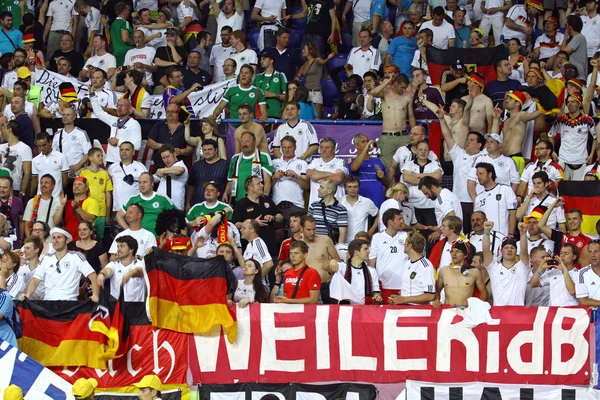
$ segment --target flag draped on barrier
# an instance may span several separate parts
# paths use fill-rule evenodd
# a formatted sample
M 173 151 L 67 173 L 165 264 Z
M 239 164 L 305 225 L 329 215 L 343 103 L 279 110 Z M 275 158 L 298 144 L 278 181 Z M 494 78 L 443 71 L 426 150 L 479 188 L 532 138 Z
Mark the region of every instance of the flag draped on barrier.
M 564 198 L 565 203 L 564 207 L 565 213 L 574 207 L 582 211 L 583 219 L 581 229 L 584 234 L 597 234 L 596 225 L 600 217 L 600 185 L 595 181 L 567 181 L 563 180 L 559 182 L 558 189 L 559 195 Z
M 110 296 L 106 290 L 101 293 L 100 301 L 96 309 L 92 314 L 89 326 L 90 331 L 100 333 L 107 337 L 106 343 L 105 358 L 110 359 L 118 358 L 123 356 L 127 350 L 129 335 L 129 324 L 132 316 L 125 317 L 124 313 L 125 311 L 124 292 L 122 287 L 121 289 L 119 299 L 116 303 L 109 301 Z M 107 282 L 106 288 L 111 287 Z
M 221 325 L 225 330 L 230 343 L 234 343 L 237 333 L 237 325 L 234 313 L 228 308 L 226 296 L 231 283 L 235 278 L 222 256 L 209 259 L 202 259 L 183 256 L 168 253 L 155 247 L 152 253 L 145 257 L 146 269 L 146 274 L 149 296 L 147 304 L 148 315 L 153 325 L 158 327 L 186 333 L 206 333 L 215 325 Z
M 50 301 L 35 303 L 26 298 L 19 308 L 20 317 L 23 323 L 23 336 L 19 341 L 19 349 L 27 354 L 45 366 L 86 366 L 91 368 L 106 369 L 107 356 L 105 352 L 106 337 L 102 333 L 92 332 L 89 328 L 92 314 L 97 307 L 91 300 L 83 303 L 60 301 Z
M 468 73 L 477 72 L 481 73 L 485 78 L 486 83 L 497 78 L 494 68 L 494 63 L 498 60 L 508 58 L 508 52 L 504 46 L 501 45 L 495 48 L 475 49 L 456 49 L 442 50 L 432 47 L 427 48 L 426 53 L 428 70 L 433 85 L 439 86 L 443 71 L 458 60 L 460 60 Z

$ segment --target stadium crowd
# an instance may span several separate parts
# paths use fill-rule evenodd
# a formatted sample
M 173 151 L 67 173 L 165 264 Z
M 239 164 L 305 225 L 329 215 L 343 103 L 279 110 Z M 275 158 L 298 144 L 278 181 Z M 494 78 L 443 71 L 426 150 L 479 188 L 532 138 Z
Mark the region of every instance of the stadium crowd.
M 600 242 L 582 233 L 583 212 L 565 208 L 556 186 L 562 180 L 599 182 L 596 114 L 599 102 L 600 27 L 597 1 L 529 0 L 524 3 L 497 0 L 331 1 L 236 0 L 130 1 L 55 0 L 39 4 L 23 0 L 18 15 L 1 12 L 0 58 L 3 110 L 0 164 L 0 337 L 17 345 L 9 323 L 14 299 L 97 301 L 102 289 L 117 298 L 123 286 L 125 301 L 145 301 L 144 256 L 156 246 L 172 253 L 201 258 L 223 256 L 238 281 L 228 298 L 243 307 L 252 302 L 350 304 L 421 304 L 465 306 L 473 295 L 494 305 L 600 306 Z M 438 77 L 429 77 L 428 47 L 451 51 L 456 48 L 482 49 L 506 45 L 506 56 L 492 64 L 496 78 L 491 80 L 458 59 Z M 373 141 L 364 132 L 349 138 L 357 152 L 349 159 L 336 157 L 336 141 L 321 134 L 308 120 L 382 120 L 381 136 Z M 189 95 L 209 85 L 237 78 L 213 112 L 197 124 Z M 146 146 L 154 151 L 150 171 L 135 157 L 143 142 L 140 121 L 150 115 L 150 94 L 162 95 L 165 119 L 156 122 L 147 134 Z M 48 102 L 36 80 L 46 69 L 85 82 L 90 88 L 83 98 L 69 81 L 61 83 L 58 97 Z M 78 122 L 88 117 L 111 130 L 107 143 L 95 148 Z M 223 115 L 236 120 L 234 154 L 228 154 L 218 122 Z M 48 133 L 44 119 L 61 121 L 63 128 Z M 356 296 L 338 298 L 345 282 Z M 262 123 L 268 118 L 286 120 L 278 125 Z M 161 382 L 149 382 L 155 397 Z M 275 131 L 270 147 L 264 132 Z

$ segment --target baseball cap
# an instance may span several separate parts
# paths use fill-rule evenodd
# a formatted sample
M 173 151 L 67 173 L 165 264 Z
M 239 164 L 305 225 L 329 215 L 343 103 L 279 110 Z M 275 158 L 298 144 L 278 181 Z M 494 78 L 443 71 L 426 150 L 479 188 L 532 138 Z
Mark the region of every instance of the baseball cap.
M 32 76 L 32 74 L 28 67 L 22 66 L 17 69 L 17 75 L 18 79 L 25 79 Z
M 163 390 L 162 389 L 162 383 L 160 379 L 157 375 L 145 375 L 140 382 L 136 383 L 132 385 L 138 388 L 150 388 L 159 391 Z
M 177 29 L 173 28 L 167 28 L 166 30 L 166 34 L 168 35 L 170 34 L 175 35 L 179 35 L 179 33 Z
M 502 248 L 503 248 L 508 245 L 511 245 L 517 248 L 517 244 L 516 240 L 515 240 L 511 238 L 507 238 L 503 240 L 502 244 Z
M 266 49 L 260 53 L 260 57 L 267 57 L 274 60 L 276 57 L 274 49 Z
M 503 140 L 501 135 L 497 133 L 493 133 L 489 134 L 486 134 L 485 137 L 486 139 L 491 138 L 501 144 L 503 143 Z
M 464 66 L 460 60 L 458 60 L 450 66 L 452 67 L 452 68 L 457 70 L 462 69 L 464 69 Z
M 469 244 L 461 240 L 458 240 L 452 244 L 451 249 L 453 250 L 455 249 L 464 253 L 465 254 L 469 254 Z
M 83 378 L 79 378 L 73 385 L 72 390 L 73 395 L 76 399 L 79 398 L 86 398 L 90 396 L 94 391 L 94 390 L 98 385 L 97 379 L 91 378 L 87 379 Z

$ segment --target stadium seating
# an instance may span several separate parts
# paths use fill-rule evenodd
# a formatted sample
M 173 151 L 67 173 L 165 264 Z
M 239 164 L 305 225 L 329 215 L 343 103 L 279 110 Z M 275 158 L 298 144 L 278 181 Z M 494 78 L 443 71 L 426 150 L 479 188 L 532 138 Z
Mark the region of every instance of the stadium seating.
M 290 37 L 289 41 L 288 46 L 291 49 L 300 49 L 301 44 L 304 31 L 303 27 L 302 29 L 292 29 L 290 32 Z
M 256 49 L 258 48 L 257 43 L 258 45 L 258 39 L 260 31 L 258 30 L 253 30 L 249 32 L 248 38 L 250 45 L 251 48 Z
M 339 93 L 338 89 L 331 78 L 324 78 L 321 80 L 323 99 L 323 103 L 324 107 L 333 107 L 339 98 Z

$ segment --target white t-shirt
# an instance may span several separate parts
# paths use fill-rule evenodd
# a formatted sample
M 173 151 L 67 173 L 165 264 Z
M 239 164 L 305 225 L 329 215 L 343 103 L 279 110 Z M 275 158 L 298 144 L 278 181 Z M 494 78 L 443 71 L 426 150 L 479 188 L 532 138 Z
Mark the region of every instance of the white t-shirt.
M 404 247 L 407 236 L 407 233 L 402 231 L 396 233 L 395 237 L 391 237 L 385 230 L 374 235 L 371 242 L 370 255 L 370 259 L 376 259 L 376 268 L 382 283 L 382 288 L 392 290 L 400 290 L 402 287 L 403 270 L 408 259 L 404 251 Z
M 111 53 L 106 53 L 105 55 L 101 56 L 96 55 L 89 58 L 85 64 L 83 69 L 87 70 L 90 66 L 99 69 L 101 69 L 108 73 L 109 68 L 116 68 L 116 59 Z
M 196 250 L 196 256 L 200 258 L 210 258 L 215 256 L 219 245 L 217 239 L 211 235 L 207 234 L 205 227 L 203 227 L 199 230 L 193 232 L 190 238 L 191 242 L 194 244 L 199 238 L 203 238 L 205 245 L 201 247 Z M 231 232 L 235 242 L 235 245 L 239 248 L 241 248 L 241 244 L 239 231 L 236 226 L 232 223 L 228 221 L 228 231 Z
M 259 237 L 249 242 L 243 254 L 245 260 L 253 259 L 259 262 L 262 266 L 266 263 L 272 260 L 271 255 L 269 253 L 268 248 L 262 238 Z
M 516 210 L 518 205 L 516 197 L 511 188 L 505 185 L 498 184 L 489 190 L 485 190 L 476 197 L 474 205 L 474 211 L 481 211 L 485 212 L 488 221 L 494 222 L 494 229 L 506 236 L 509 234 L 509 211 Z
M 39 280 L 44 282 L 45 286 L 45 295 L 44 300 L 49 301 L 53 300 L 76 301 L 79 293 L 79 284 L 81 275 L 86 277 L 95 272 L 84 256 L 78 252 L 69 251 L 62 259 L 58 260 L 56 254 L 48 254 L 42 259 L 40 265 L 35 269 L 34 277 Z
M 311 145 L 318 145 L 318 139 L 316 131 L 310 122 L 299 120 L 296 125 L 292 127 L 288 121 L 278 127 L 273 139 L 272 148 L 279 148 L 281 145 L 281 140 L 286 136 L 292 136 L 296 141 L 296 149 L 295 153 L 296 157 L 299 157 L 306 152 Z M 312 156 L 305 161 L 311 162 Z
M 190 17 L 194 20 L 194 11 L 192 7 L 185 4 L 185 1 L 183 1 L 177 6 L 176 10 L 177 18 L 180 24 L 184 22 L 185 18 Z
M 600 14 L 597 14 L 595 17 L 590 19 L 588 15 L 582 15 L 580 16 L 583 23 L 583 28 L 581 34 L 586 38 L 587 46 L 587 57 L 590 58 L 595 54 L 597 50 L 600 45 Z
M 39 185 L 39 181 L 43 175 L 50 174 L 54 177 L 56 184 L 52 195 L 57 196 L 63 191 L 62 172 L 69 172 L 69 165 L 66 156 L 59 152 L 53 150 L 47 157 L 41 153 L 36 156 L 32 161 L 32 176 L 37 177 L 38 179 L 38 188 L 37 193 L 41 194 L 41 186 Z
M 370 19 L 370 7 L 372 2 L 368 0 L 349 0 L 348 2 L 352 4 L 353 20 L 354 23 L 369 21 Z
M 73 21 L 71 17 L 80 15 L 75 11 L 74 6 L 75 2 L 70 0 L 56 0 L 51 2 L 50 1 L 46 15 L 53 17 L 50 31 L 71 31 L 73 26 L 72 25 Z
M 453 185 L 453 192 L 462 203 L 472 203 L 472 200 L 468 192 L 467 181 L 469 175 L 479 161 L 479 157 L 483 154 L 479 153 L 472 155 L 468 155 L 467 152 L 456 144 L 448 153 L 450 155 L 453 165 L 453 182 L 461 182 L 464 184 L 457 184 Z
M 545 33 L 539 36 L 536 40 L 534 48 L 540 48 L 540 59 L 546 59 L 551 57 L 556 54 L 560 51 L 560 45 L 564 39 L 564 35 L 557 31 L 553 39 L 545 34 Z M 543 47 L 542 44 L 546 44 Z
M 185 195 L 186 185 L 188 178 L 188 169 L 184 162 L 181 160 L 172 165 L 175 167 L 182 167 L 184 170 L 183 174 L 179 175 L 170 174 L 166 177 L 158 178 L 155 174 L 155 180 L 160 182 L 156 192 L 161 195 L 170 197 L 176 207 L 181 210 L 184 210 L 185 206 Z M 171 181 L 171 191 L 170 196 L 168 196 L 167 190 L 169 177 Z
M 382 61 L 380 56 L 379 51 L 372 46 L 368 47 L 367 51 L 363 51 L 360 47 L 356 47 L 352 48 L 348 56 L 347 63 L 353 67 L 352 73 L 363 77 L 364 73 L 373 70 L 378 71 Z
M 493 261 L 487 268 L 490 278 L 494 302 L 494 306 L 511 305 L 524 305 L 526 289 L 528 285 L 529 279 L 530 268 L 526 266 L 520 261 L 510 268 L 505 268 L 500 261 Z
M 255 293 L 254 288 L 252 282 L 250 285 L 246 285 L 243 280 L 238 280 L 237 287 L 232 300 L 236 303 L 243 299 L 249 299 L 251 303 L 255 301 Z
M 442 169 L 438 162 L 428 160 L 430 161 L 421 170 L 421 166 L 416 163 L 416 161 L 408 161 L 404 166 L 402 171 L 401 182 L 405 183 L 409 189 L 409 201 L 415 208 L 428 209 L 428 208 L 433 209 L 435 206 L 433 201 L 425 197 L 425 195 L 418 189 L 418 185 L 407 184 L 404 180 L 404 175 L 411 172 L 420 173 L 431 173 L 438 171 L 443 174 Z
M 41 221 L 46 222 L 49 226 L 51 228 L 55 227 L 53 216 L 58 210 L 60 206 L 60 200 L 56 197 L 51 197 L 49 200 L 40 199 L 36 221 Z M 24 222 L 28 222 L 32 220 L 33 206 L 34 202 L 34 198 L 30 198 L 25 208 L 23 218 Z
M 516 165 L 512 158 L 502 155 L 496 158 L 492 158 L 488 154 L 482 155 L 477 159 L 477 163 L 489 163 L 493 165 L 497 177 L 496 180 L 497 183 L 509 186 L 513 184 L 519 184 L 520 180 L 520 175 Z M 475 165 L 471 170 L 468 179 L 472 181 L 476 182 L 476 191 L 478 194 L 486 190 L 478 182 Z
M 357 201 L 352 205 L 347 201 L 347 196 L 343 196 L 338 202 L 345 207 L 347 211 L 348 221 L 346 239 L 347 244 L 352 241 L 357 233 L 363 231 L 368 231 L 370 227 L 368 223 L 368 216 L 375 217 L 379 211 L 371 199 L 359 195 Z
M 272 200 L 277 205 L 283 201 L 288 201 L 299 207 L 304 208 L 304 191 L 300 186 L 296 179 L 284 175 L 283 177 L 277 180 L 273 186 Z M 280 171 L 293 171 L 298 175 L 304 177 L 306 176 L 307 162 L 296 157 L 286 162 L 283 158 L 284 157 L 273 160 L 273 167 L 275 172 Z
M 150 10 L 157 10 L 158 8 L 158 1 L 156 0 L 135 0 L 133 3 L 135 12 L 136 11 L 138 11 L 144 8 L 148 8 Z
M 588 266 L 580 270 L 578 276 L 577 280 L 575 281 L 576 287 L 576 296 L 578 299 L 581 298 L 586 297 L 593 300 L 600 300 L 600 277 L 595 273 L 590 264 Z
M 434 199 L 436 220 L 439 227 L 442 225 L 442 220 L 445 216 L 451 212 L 455 212 L 453 213 L 462 220 L 463 216 L 461 204 L 457 196 L 449 190 L 444 187 L 435 201 Z
M 307 167 L 307 170 L 313 170 L 334 173 L 341 170 L 347 177 L 348 171 L 343 160 L 343 159 L 335 157 L 327 163 L 321 158 L 314 158 Z M 320 185 L 318 181 L 310 180 L 310 195 L 308 204 L 312 204 L 314 202 L 319 200 L 318 197 L 317 191 Z M 345 195 L 345 190 L 342 182 L 338 187 L 335 196 L 338 200 Z
M 596 139 L 596 133 L 594 121 L 588 116 L 582 119 L 571 120 L 566 113 L 563 119 L 557 119 L 548 133 L 548 137 L 554 137 L 559 133 L 561 137 L 561 145 L 558 154 L 560 161 L 571 164 L 585 164 L 588 156 L 587 144 L 589 135 Z
M 119 195 L 113 196 L 113 211 L 120 211 L 130 198 L 140 193 L 139 186 L 139 177 L 143 172 L 147 172 L 147 168 L 141 163 L 134 160 L 131 164 L 127 165 L 118 162 L 111 164 L 107 171 L 113 182 L 114 194 L 119 193 Z M 131 174 L 135 180 L 131 186 L 123 180 L 125 176 Z
M 382 220 L 383 219 L 383 215 L 387 210 L 392 208 L 401 210 L 403 214 L 404 219 L 404 223 L 411 226 L 415 225 L 417 222 L 415 211 L 413 206 L 409 203 L 401 204 L 395 199 L 391 198 L 383 202 L 379 209 L 378 226 L 378 231 L 384 231 L 385 227 Z
M 236 71 L 236 75 L 239 75 L 242 66 L 246 64 L 253 65 L 258 65 L 258 57 L 255 51 L 251 49 L 245 49 L 241 52 L 235 52 L 231 54 L 229 58 L 235 60 L 237 64 Z
M 416 159 L 416 155 L 410 150 L 411 145 L 409 143 L 408 145 L 399 147 L 396 151 L 393 156 L 393 160 L 398 164 L 398 170 L 401 172 L 407 162 Z M 428 155 L 428 159 L 432 161 L 438 161 L 438 157 L 434 152 L 430 151 Z
M 443 20 L 442 24 L 437 27 L 433 25 L 433 21 L 429 21 L 425 22 L 421 25 L 420 31 L 427 28 L 433 30 L 433 36 L 432 45 L 439 49 L 449 49 L 449 39 L 455 39 L 455 31 L 454 26 L 447 22 L 448 21 Z
M 9 148 L 8 143 L 0 144 L 0 168 L 7 170 L 13 180 L 13 187 L 16 192 L 20 190 L 23 177 L 23 163 L 32 161 L 32 149 L 23 142 L 18 142 L 17 144 Z
M 161 47 L 167 46 L 166 37 L 166 29 L 152 29 L 140 26 L 136 29 L 144 32 L 145 37 L 151 36 L 157 33 L 162 33 L 158 38 L 155 38 L 146 43 L 146 45 L 157 49 Z
M 147 45 L 142 48 L 133 48 L 127 51 L 125 56 L 123 66 L 133 66 L 137 61 L 146 65 L 155 66 L 153 61 L 155 56 L 156 50 L 154 47 L 148 46 Z M 145 74 L 146 80 L 150 86 L 153 86 L 154 84 L 152 76 L 152 72 L 147 69 L 144 70 Z
M 219 82 L 223 80 L 224 76 L 222 68 L 225 61 L 227 59 L 236 51 L 232 46 L 225 47 L 221 44 L 217 44 L 212 47 L 209 60 L 209 64 L 213 67 L 213 82 Z
M 135 258 L 131 264 L 125 266 L 120 260 L 113 261 L 107 264 L 105 268 L 111 268 L 113 274 L 110 280 L 111 282 L 110 289 L 112 297 L 118 299 L 120 295 L 120 291 L 124 275 L 138 267 L 144 268 L 144 262 Z M 143 302 L 146 298 L 146 287 L 144 277 L 131 277 L 128 282 L 124 286 L 124 301 L 129 302 Z
M 514 23 L 521 27 L 525 27 L 526 26 L 534 28 L 532 23 L 533 22 L 529 20 L 527 12 L 524 7 L 524 5 L 513 5 L 509 10 L 506 16 L 507 19 L 511 19 Z M 504 36 L 504 40 L 506 43 L 510 39 L 516 38 L 520 40 L 522 44 L 526 43 L 526 37 L 525 33 L 513 29 L 508 27 L 505 23 L 501 33 L 502 36 Z
M 30 269 L 29 263 L 27 260 L 19 269 L 18 274 L 23 278 L 25 286 L 24 293 L 26 290 L 26 288 L 29 282 L 34 275 L 36 269 Z M 40 281 L 35 291 L 29 298 L 31 300 L 44 300 L 45 289 L 44 282 Z
M 9 121 L 14 119 L 16 117 L 15 116 L 11 109 L 11 105 L 7 104 L 4 109 L 3 115 L 9 120 Z M 25 101 L 25 113 L 29 115 L 30 119 L 32 117 L 34 108 L 34 104 L 28 101 Z
M 6 72 L 2 80 L 2 87 L 12 91 L 14 87 L 14 83 L 18 80 L 18 76 L 17 75 L 15 70 Z
M 360 305 L 365 305 L 365 276 L 362 268 L 351 267 L 351 283 L 352 290 L 361 300 L 357 302 L 351 300 L 349 304 Z M 372 280 L 371 288 L 372 292 L 380 292 L 379 279 L 376 269 L 370 266 L 366 266 L 371 276 L 371 282 Z M 348 263 L 342 262 L 338 262 L 338 270 L 344 280 Z
M 93 31 L 101 33 L 102 28 L 101 19 L 101 14 L 99 10 L 95 7 L 91 7 L 90 11 L 85 18 L 85 24 L 88 30 L 88 33 Z
M 221 44 L 221 38 L 220 33 L 223 27 L 227 26 L 231 27 L 233 31 L 242 29 L 244 20 L 244 14 L 238 14 L 236 10 L 228 19 L 222 11 L 220 11 L 216 19 L 217 21 L 217 34 L 215 38 L 215 44 Z
M 491 251 L 495 257 L 501 257 L 501 248 L 502 242 L 506 236 L 501 233 L 497 231 L 493 230 L 491 233 L 490 241 Z M 483 248 L 482 242 L 484 234 L 475 234 L 474 232 L 470 232 L 467 237 L 477 252 L 481 252 Z M 519 243 L 517 243 L 517 247 L 519 247 Z
M 147 250 L 157 245 L 156 239 L 153 233 L 143 228 L 136 230 L 127 229 L 117 234 L 112 243 L 110 248 L 108 252 L 111 254 L 117 254 L 117 250 L 118 244 L 116 240 L 121 237 L 127 235 L 133 237 L 137 241 L 138 245 L 138 249 L 135 255 L 145 257 Z
M 549 306 L 575 306 L 579 304 L 577 298 L 569 293 L 566 287 L 564 273 L 557 268 L 553 268 L 545 271 L 540 277 L 540 284 L 545 287 L 549 285 L 550 294 L 549 301 Z M 579 269 L 573 269 L 568 272 L 571 279 L 576 287 L 579 277 Z
M 425 293 L 436 293 L 436 285 L 434 275 L 434 267 L 430 261 L 424 257 L 421 258 L 413 262 L 407 258 L 404 269 L 403 267 L 402 287 L 401 296 L 418 296 Z
M 54 134 L 52 144 L 53 151 L 59 152 L 65 155 L 70 166 L 76 165 L 88 152 L 91 148 L 91 143 L 86 131 L 76 127 L 70 132 L 66 132 L 63 128 Z M 62 140 L 62 147 L 61 144 L 61 138 Z
M 276 16 L 279 20 L 282 15 L 282 10 L 286 9 L 286 5 L 285 1 L 281 0 L 257 0 L 254 6 L 255 8 L 260 9 L 260 15 L 264 17 Z

